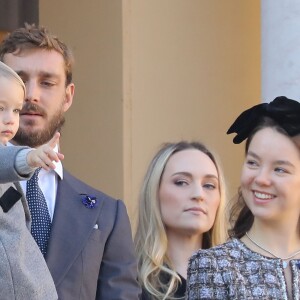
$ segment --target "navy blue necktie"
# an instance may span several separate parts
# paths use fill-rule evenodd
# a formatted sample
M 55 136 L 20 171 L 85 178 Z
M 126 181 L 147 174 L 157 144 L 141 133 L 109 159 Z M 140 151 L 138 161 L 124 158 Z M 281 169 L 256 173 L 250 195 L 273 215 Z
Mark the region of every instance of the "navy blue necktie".
M 43 255 L 45 256 L 47 249 L 51 228 L 51 220 L 46 201 L 44 196 L 38 184 L 38 175 L 41 168 L 38 168 L 34 173 L 30 180 L 27 182 L 26 195 L 32 219 L 31 232 L 33 236 Z

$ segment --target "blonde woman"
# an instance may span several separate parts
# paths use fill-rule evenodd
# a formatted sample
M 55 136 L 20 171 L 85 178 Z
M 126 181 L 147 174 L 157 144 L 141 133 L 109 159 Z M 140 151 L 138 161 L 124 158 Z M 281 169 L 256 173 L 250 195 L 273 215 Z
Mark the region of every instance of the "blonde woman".
M 166 144 L 162 147 L 151 161 L 142 186 L 139 201 L 139 218 L 135 240 L 136 251 L 138 259 L 139 280 L 143 289 L 142 300 L 151 299 L 183 299 L 185 295 L 188 259 L 199 248 L 207 248 L 226 241 L 225 202 L 225 189 L 222 172 L 213 155 L 203 144 L 196 142 L 182 142 Z

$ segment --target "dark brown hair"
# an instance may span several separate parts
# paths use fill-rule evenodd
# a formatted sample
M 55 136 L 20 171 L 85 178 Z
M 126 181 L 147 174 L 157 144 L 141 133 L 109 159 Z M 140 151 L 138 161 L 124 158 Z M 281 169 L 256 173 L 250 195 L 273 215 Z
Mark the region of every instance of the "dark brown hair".
M 52 50 L 56 51 L 62 55 L 64 60 L 65 69 L 66 77 L 66 86 L 72 82 L 72 69 L 74 62 L 73 54 L 69 47 L 64 43 L 56 36 L 49 32 L 45 27 L 26 24 L 25 23 L 25 27 L 17 29 L 11 33 L 4 39 L 0 45 L 0 60 L 3 61 L 5 54 L 11 53 L 18 54 L 27 49 L 37 49 Z

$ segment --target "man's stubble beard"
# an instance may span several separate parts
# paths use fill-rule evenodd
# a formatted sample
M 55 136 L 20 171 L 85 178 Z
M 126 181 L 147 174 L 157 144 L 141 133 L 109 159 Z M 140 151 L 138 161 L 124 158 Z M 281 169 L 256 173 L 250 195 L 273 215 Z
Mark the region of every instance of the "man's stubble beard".
M 52 118 L 48 123 L 44 129 L 37 131 L 32 132 L 32 131 L 24 129 L 20 127 L 15 136 L 13 140 L 17 145 L 28 146 L 34 148 L 38 147 L 50 141 L 50 140 L 54 135 L 57 131 L 60 132 L 65 122 L 64 112 L 61 108 Z

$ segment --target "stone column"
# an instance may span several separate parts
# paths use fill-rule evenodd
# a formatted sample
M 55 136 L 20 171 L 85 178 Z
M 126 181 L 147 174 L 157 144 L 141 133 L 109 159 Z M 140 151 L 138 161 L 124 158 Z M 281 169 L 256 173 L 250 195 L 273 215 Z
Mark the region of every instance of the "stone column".
M 269 102 L 277 96 L 286 96 L 296 100 L 300 100 L 300 11 L 300 0 L 261 0 L 262 53 L 262 102 Z

